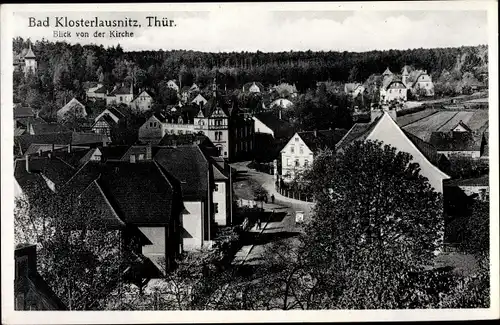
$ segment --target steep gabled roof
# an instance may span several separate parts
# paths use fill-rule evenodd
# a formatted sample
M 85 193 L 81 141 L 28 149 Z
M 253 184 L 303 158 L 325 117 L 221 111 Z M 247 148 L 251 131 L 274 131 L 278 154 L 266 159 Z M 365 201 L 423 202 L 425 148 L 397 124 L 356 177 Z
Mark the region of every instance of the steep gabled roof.
M 393 74 L 390 70 L 388 66 L 385 71 L 384 70 L 383 75 L 393 75 Z
M 335 149 L 335 145 L 342 139 L 347 132 L 347 129 L 334 129 L 332 130 L 325 130 L 311 131 L 299 132 L 297 133 L 311 151 L 315 152 L 321 149 L 327 149 L 325 148 Z
M 166 175 L 164 171 L 153 161 L 145 161 L 137 163 L 120 162 L 90 163 L 85 164 L 71 180 L 64 187 L 69 191 L 76 191 L 81 193 L 96 180 L 103 193 L 117 214 L 123 222 L 138 225 L 162 225 L 167 224 L 172 216 L 176 216 L 181 212 L 182 203 L 179 199 L 179 191 Z
M 24 56 L 24 59 L 35 59 L 36 57 L 33 51 L 32 50 L 31 45 Z
M 209 164 L 206 158 L 198 146 L 186 146 L 176 148 L 160 147 L 158 151 L 154 156 L 154 160 L 180 182 L 183 198 L 189 200 L 200 200 L 207 197 Z
M 355 141 L 376 140 L 381 141 L 385 144 L 395 146 L 397 150 L 407 152 L 411 154 L 414 162 L 419 163 L 421 168 L 425 168 L 425 173 L 423 175 L 428 178 L 432 186 L 437 190 L 441 190 L 442 186 L 441 180 L 450 178 L 435 166 L 437 162 L 437 155 L 432 145 L 402 130 L 388 113 L 386 111 L 373 122 L 365 125 L 355 125 L 338 145 L 336 150 L 342 150 Z M 358 130 L 353 132 L 355 126 Z M 429 169 L 424 167 L 428 165 Z M 345 141 L 347 137 L 349 141 Z
M 119 86 L 110 92 L 108 96 L 126 95 L 128 95 L 132 94 L 131 87 L 123 85 L 124 86 Z
M 254 117 L 260 121 L 272 130 L 273 130 L 275 138 L 281 138 L 285 137 L 288 138 L 292 136 L 295 132 L 294 128 L 292 126 L 289 122 L 279 118 L 275 112 L 263 112 L 255 115 Z
M 65 126 L 58 123 L 48 123 L 41 119 L 33 119 L 31 126 L 35 135 L 46 134 L 51 133 L 55 133 L 70 132 L 70 130 L 66 127 Z
M 70 144 L 75 145 L 88 145 L 101 144 L 106 138 L 106 136 L 98 134 L 93 133 L 75 132 L 61 132 L 59 133 L 50 133 L 39 135 L 33 135 L 25 134 L 14 138 L 14 144 L 24 152 L 26 151 L 31 144 L 45 144 L 66 145 Z

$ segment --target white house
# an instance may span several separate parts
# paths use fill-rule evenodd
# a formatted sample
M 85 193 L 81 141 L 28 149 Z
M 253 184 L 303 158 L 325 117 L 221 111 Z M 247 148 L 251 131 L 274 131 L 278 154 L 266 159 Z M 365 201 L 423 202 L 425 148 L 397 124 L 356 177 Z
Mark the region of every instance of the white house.
M 111 105 L 115 105 L 124 104 L 128 106 L 130 105 L 133 99 L 133 86 L 131 83 L 130 87 L 127 87 L 122 84 L 121 86 L 115 86 L 115 88 L 110 93 L 106 95 L 106 104 L 107 106 Z
M 346 134 L 347 130 L 341 129 L 336 129 L 332 130 L 323 130 L 299 132 L 295 133 L 281 151 L 281 157 L 282 175 L 283 181 L 287 182 L 291 181 L 299 174 L 307 169 L 312 165 L 315 155 L 319 150 L 328 148 L 333 149 L 335 148 L 335 144 Z
M 379 141 L 392 146 L 401 151 L 411 154 L 413 158 L 412 161 L 419 164 L 421 169 L 420 174 L 427 178 L 431 186 L 439 193 L 443 193 L 443 180 L 451 178 L 435 166 L 436 161 L 432 162 L 438 154 L 428 144 L 414 136 L 402 130 L 396 123 L 393 117 L 387 111 L 383 111 L 375 120 L 369 123 L 356 123 L 336 146 L 336 150 L 343 150 L 352 143 L 357 140 L 368 140 Z
M 152 98 L 147 91 L 144 90 L 136 97 L 131 101 L 131 106 L 132 108 L 142 112 L 146 111 L 151 110 L 153 102 Z
M 179 87 L 176 83 L 175 80 L 169 80 L 167 83 L 167 87 L 176 91 L 177 92 L 179 92 L 180 88 Z

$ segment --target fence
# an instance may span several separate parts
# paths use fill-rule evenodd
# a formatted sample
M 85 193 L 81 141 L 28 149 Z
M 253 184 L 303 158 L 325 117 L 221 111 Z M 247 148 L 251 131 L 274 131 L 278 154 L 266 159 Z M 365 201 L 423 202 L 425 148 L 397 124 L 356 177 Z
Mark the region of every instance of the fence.
M 290 189 L 285 186 L 281 186 L 276 185 L 276 190 L 282 195 L 286 197 L 306 202 L 312 202 L 314 201 L 312 196 L 295 190 Z

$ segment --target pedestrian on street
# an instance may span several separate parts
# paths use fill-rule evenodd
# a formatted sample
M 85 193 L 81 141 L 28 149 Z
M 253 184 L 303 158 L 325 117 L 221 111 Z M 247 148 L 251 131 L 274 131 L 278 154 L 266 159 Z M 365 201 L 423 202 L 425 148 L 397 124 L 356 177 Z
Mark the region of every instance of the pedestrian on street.
M 275 197 L 272 193 L 271 198 L 272 205 L 273 203 L 274 205 Z
M 260 230 L 261 230 L 261 221 L 259 217 L 257 220 L 257 229 Z

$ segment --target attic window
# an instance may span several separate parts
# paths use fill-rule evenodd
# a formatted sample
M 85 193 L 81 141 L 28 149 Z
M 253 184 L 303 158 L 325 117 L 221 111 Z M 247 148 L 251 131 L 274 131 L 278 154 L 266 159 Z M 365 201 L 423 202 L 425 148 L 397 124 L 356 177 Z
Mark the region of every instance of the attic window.
M 295 141 L 298 142 L 299 140 L 298 136 L 297 138 L 296 136 Z

